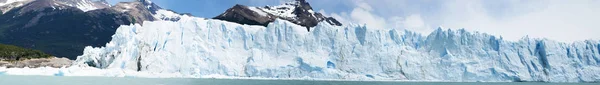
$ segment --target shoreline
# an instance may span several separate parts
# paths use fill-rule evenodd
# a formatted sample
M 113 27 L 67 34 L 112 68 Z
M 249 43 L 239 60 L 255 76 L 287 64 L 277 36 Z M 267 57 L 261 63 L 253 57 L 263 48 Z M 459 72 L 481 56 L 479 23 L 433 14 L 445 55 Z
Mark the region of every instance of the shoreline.
M 13 68 L 23 68 L 27 67 L 29 68 L 48 67 L 60 68 L 63 67 L 69 67 L 72 65 L 73 61 L 66 58 L 50 57 L 52 58 L 39 58 L 23 60 L 15 61 L 0 61 L 0 67 Z

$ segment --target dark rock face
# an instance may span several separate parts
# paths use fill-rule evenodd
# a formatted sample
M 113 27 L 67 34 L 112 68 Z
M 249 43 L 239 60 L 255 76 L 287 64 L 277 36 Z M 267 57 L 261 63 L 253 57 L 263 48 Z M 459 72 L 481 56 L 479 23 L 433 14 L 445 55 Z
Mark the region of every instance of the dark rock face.
M 269 23 L 274 21 L 277 17 L 273 15 L 266 16 L 262 16 L 254 11 L 247 8 L 249 7 L 246 6 L 237 4 L 233 7 L 229 9 L 224 13 L 216 17 L 214 17 L 214 19 L 218 19 L 228 21 L 234 22 L 242 24 L 257 25 L 267 26 L 268 24 Z
M 270 6 L 252 8 L 247 6 L 241 5 L 236 5 L 223 13 L 213 18 L 216 19 L 223 20 L 242 24 L 257 25 L 267 26 L 271 22 L 275 21 L 275 19 L 281 19 L 286 20 L 299 25 L 307 27 L 307 30 L 309 30 L 308 27 L 312 27 L 316 26 L 319 22 L 324 21 L 332 25 L 341 26 L 342 24 L 334 18 L 330 17 L 326 17 L 319 13 L 314 12 L 312 8 L 309 3 L 304 0 L 296 0 L 296 1 L 284 4 L 287 6 L 275 7 L 268 7 Z M 292 11 L 291 14 L 282 14 L 285 15 L 294 15 L 294 17 L 284 16 L 278 13 L 284 13 L 284 11 Z M 267 12 L 264 10 L 274 11 L 276 12 Z M 268 14 L 266 15 L 261 15 L 261 12 Z M 252 10 L 254 9 L 261 9 L 259 10 Z M 294 8 L 288 8 L 292 6 Z
M 159 6 L 153 3 L 150 2 L 152 1 L 146 0 L 138 0 L 136 1 L 140 3 L 144 6 L 150 6 L 146 9 L 149 11 L 153 14 L 157 14 L 155 12 L 159 10 L 160 9 L 164 9 Z
M 155 20 L 151 12 L 143 5 L 152 3 L 130 2 L 137 4 L 134 8 L 126 12 L 119 10 L 119 6 L 115 6 L 108 8 L 93 10 L 85 12 L 77 8 L 69 6 L 63 5 L 50 4 L 52 0 L 37 0 L 20 7 L 12 9 L 4 14 L 0 15 L 0 43 L 8 44 L 28 48 L 39 50 L 54 56 L 65 57 L 72 59 L 76 59 L 76 56 L 81 55 L 85 46 L 90 46 L 99 47 L 104 45 L 112 39 L 111 37 L 120 25 L 127 25 L 133 23 L 140 23 L 144 21 L 151 21 Z
M 293 15 L 294 13 L 298 18 L 294 21 L 298 21 L 293 23 L 299 24 L 303 26 L 312 27 L 317 25 L 319 23 L 317 22 L 326 21 L 332 25 L 341 26 L 342 24 L 338 21 L 335 19 L 331 17 L 326 17 L 321 14 L 322 13 L 316 13 L 312 14 L 308 11 L 313 11 L 312 7 L 309 4 L 309 3 L 304 0 L 296 0 L 299 4 L 297 8 L 293 11 Z

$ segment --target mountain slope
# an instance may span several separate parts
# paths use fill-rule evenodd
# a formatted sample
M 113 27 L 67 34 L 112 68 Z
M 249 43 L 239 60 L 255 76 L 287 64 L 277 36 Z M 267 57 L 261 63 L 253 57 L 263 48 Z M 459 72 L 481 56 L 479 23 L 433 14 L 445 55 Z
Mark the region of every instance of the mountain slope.
M 242 25 L 225 21 L 190 17 L 183 17 L 178 22 L 165 21 L 145 22 L 143 26 L 139 25 L 122 26 L 118 29 L 111 42 L 104 47 L 86 47 L 85 53 L 76 60 L 76 65 L 84 67 L 91 66 L 103 69 L 121 69 L 127 71 L 137 71 L 153 73 L 173 73 L 180 74 L 186 77 L 201 77 L 218 75 L 233 77 L 288 78 L 348 79 L 353 80 L 406 80 L 429 81 L 537 81 L 553 82 L 595 82 L 600 81 L 600 41 L 586 41 L 570 43 L 563 43 L 550 40 L 524 38 L 519 41 L 507 41 L 502 38 L 482 33 L 473 33 L 462 30 L 445 30 L 439 29 L 426 36 L 407 31 L 401 31 L 393 29 L 372 29 L 356 25 L 334 26 L 325 22 L 318 24 L 311 32 L 301 29 L 305 27 L 283 20 L 277 19 L 266 27 Z
M 99 1 L 83 0 L 34 0 L 34 1 L 19 3 L 24 5 L 17 5 L 11 6 L 10 10 L 0 16 L 0 43 L 41 50 L 52 55 L 74 59 L 83 51 L 84 46 L 102 46 L 110 40 L 110 36 L 114 34 L 117 27 L 134 23 L 141 23 L 144 21 L 167 20 L 176 20 L 177 16 L 164 16 L 164 14 L 175 13 L 170 11 L 165 11 L 161 8 L 147 0 L 140 0 L 132 2 L 123 2 L 116 5 L 108 7 L 103 0 Z M 156 11 L 162 11 L 157 13 Z
M 324 21 L 332 25 L 341 26 L 342 24 L 334 18 L 324 16 L 320 13 L 315 12 L 312 8 L 309 3 L 304 0 L 294 0 L 296 1 L 289 2 L 281 5 L 275 6 L 255 7 L 251 7 L 237 4 L 223 13 L 213 18 L 216 19 L 234 22 L 244 24 L 255 25 L 259 25 L 266 26 L 277 19 L 281 19 L 289 21 L 299 25 L 304 26 L 310 31 L 309 27 L 313 27 L 317 25 L 317 23 Z

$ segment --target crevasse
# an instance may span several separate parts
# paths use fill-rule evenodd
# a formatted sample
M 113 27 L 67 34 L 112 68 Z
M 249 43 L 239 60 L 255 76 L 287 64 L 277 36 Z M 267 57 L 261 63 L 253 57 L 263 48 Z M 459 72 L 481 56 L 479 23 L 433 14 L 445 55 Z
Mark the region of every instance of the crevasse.
M 408 31 L 392 29 L 372 29 L 359 25 L 333 26 L 323 23 L 311 28 L 311 32 L 307 32 L 305 28 L 283 20 L 277 20 L 266 27 L 243 25 L 217 20 L 189 17 L 185 17 L 176 22 L 164 21 L 144 22 L 144 26 L 136 25 L 122 26 L 118 28 L 112 40 L 104 47 L 86 47 L 83 55 L 79 56 L 75 64 L 81 66 L 91 66 L 104 69 L 112 69 L 135 70 L 143 72 L 174 73 L 199 77 L 209 75 L 220 75 L 236 77 L 287 78 L 349 79 L 354 80 L 378 80 L 457 81 L 536 81 L 559 82 L 595 82 L 600 81 L 600 42 L 591 40 L 569 43 L 565 43 L 544 39 L 532 39 L 526 37 L 518 41 L 507 41 L 499 37 L 477 32 L 473 33 L 463 30 L 443 30 L 439 28 L 427 36 Z

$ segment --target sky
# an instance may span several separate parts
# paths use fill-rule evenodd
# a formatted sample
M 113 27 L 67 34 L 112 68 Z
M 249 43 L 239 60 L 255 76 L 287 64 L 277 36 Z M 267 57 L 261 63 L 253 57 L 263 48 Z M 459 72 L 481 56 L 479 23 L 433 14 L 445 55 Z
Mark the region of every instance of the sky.
M 600 26 L 598 26 L 600 19 L 600 0 L 306 0 L 310 3 L 314 10 L 337 19 L 345 24 L 356 24 L 365 25 L 370 29 L 397 29 L 414 31 L 426 35 L 441 26 L 444 29 L 463 29 L 501 36 L 506 40 L 517 41 L 526 36 L 533 38 L 545 38 L 558 41 L 566 42 L 581 41 L 591 39 L 600 40 Z M 216 16 L 236 4 L 253 6 L 277 5 L 290 0 L 151 0 L 161 7 L 174 10 L 180 13 L 191 13 L 195 16 L 209 18 Z M 120 1 L 130 1 L 128 0 L 106 0 L 113 4 Z

